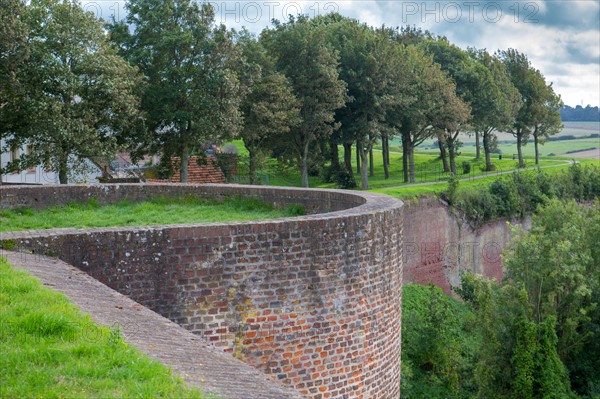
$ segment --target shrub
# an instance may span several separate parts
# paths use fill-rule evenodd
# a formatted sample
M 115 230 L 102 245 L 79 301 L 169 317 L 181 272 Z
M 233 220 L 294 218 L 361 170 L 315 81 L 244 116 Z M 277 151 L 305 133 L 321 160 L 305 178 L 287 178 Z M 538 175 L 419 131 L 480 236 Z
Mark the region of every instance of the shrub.
M 477 189 L 469 189 L 460 192 L 457 197 L 456 207 L 462 210 L 466 217 L 475 225 L 479 225 L 497 216 L 498 206 L 498 199 L 488 191 Z
M 353 174 L 344 168 L 335 173 L 334 180 L 338 187 L 344 189 L 353 189 L 357 187 L 357 184 Z
M 331 166 L 326 166 L 322 168 L 320 175 L 321 180 L 326 183 L 334 183 L 335 181 L 335 174 L 340 171 L 333 170 L 335 169 Z
M 469 174 L 471 171 L 471 164 L 469 162 L 465 161 L 463 161 L 462 164 L 463 174 Z
M 539 183 L 535 176 L 527 172 L 514 172 L 512 175 L 512 179 L 515 185 L 518 195 L 521 199 L 520 208 L 520 214 L 523 215 L 528 212 L 533 212 L 538 206 L 546 201 L 548 197 L 541 191 Z
M 484 172 L 496 171 L 497 170 L 497 166 L 495 164 L 491 164 L 489 168 L 487 168 L 485 164 L 484 164 L 480 166 L 480 170 Z
M 505 179 L 498 179 L 492 183 L 489 188 L 489 192 L 495 197 L 495 203 L 497 211 L 497 215 L 507 217 L 509 218 L 517 214 L 521 208 L 521 199 L 515 184 L 514 181 Z
M 233 153 L 221 153 L 215 154 L 216 163 L 223 173 L 227 181 L 229 181 L 233 175 L 237 168 L 238 154 L 231 152 Z M 234 146 L 237 149 L 238 148 Z
M 446 189 L 439 194 L 448 204 L 453 205 L 456 201 L 456 196 L 459 184 L 459 180 L 457 176 L 453 175 L 448 179 L 448 185 Z

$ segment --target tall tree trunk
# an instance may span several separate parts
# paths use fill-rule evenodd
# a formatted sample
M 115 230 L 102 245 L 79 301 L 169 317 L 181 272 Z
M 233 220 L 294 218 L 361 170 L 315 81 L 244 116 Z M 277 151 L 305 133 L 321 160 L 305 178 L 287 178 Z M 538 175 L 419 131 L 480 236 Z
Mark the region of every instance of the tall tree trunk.
M 491 133 L 487 132 L 483 132 L 483 144 L 485 157 L 485 161 L 486 165 L 485 167 L 486 171 L 490 171 L 492 170 L 491 157 L 491 142 L 490 144 L 491 136 L 490 138 Z
M 374 175 L 374 159 L 372 147 L 369 151 L 369 176 L 373 177 Z
M 443 141 L 438 137 L 438 144 L 440 152 L 440 156 L 442 160 L 444 173 L 445 172 L 449 172 L 450 170 L 447 157 L 447 153 L 445 145 Z
M 189 150 L 187 145 L 186 144 L 182 144 L 181 150 L 180 165 L 180 182 L 183 183 L 187 183 L 188 181 L 189 159 Z
M 408 184 L 409 180 L 409 151 L 410 133 L 402 132 L 402 147 L 403 175 L 403 181 Z
M 479 159 L 480 157 L 480 137 L 479 132 L 475 132 L 476 144 L 476 159 Z
M 410 178 L 410 182 L 413 183 L 415 182 L 415 174 L 414 153 L 414 147 L 411 142 L 409 145 L 408 152 L 409 162 Z
M 352 142 L 345 142 L 343 143 L 344 151 L 344 162 L 346 170 L 353 175 L 353 171 L 351 163 L 352 159 Z
M 59 171 L 59 183 L 62 184 L 68 184 L 67 170 L 61 168 Z
M 534 137 L 535 156 L 535 164 L 538 165 L 539 165 L 539 152 L 538 145 L 539 143 L 537 131 L 537 127 L 536 126 L 536 130 L 533 135 Z
M 522 134 L 524 134 L 520 131 L 518 131 L 517 134 L 517 146 L 518 156 L 519 168 L 524 168 L 525 166 L 523 159 L 522 150 Z
M 356 162 L 357 169 L 357 173 L 360 174 L 361 172 L 361 158 L 360 153 L 361 153 L 360 149 L 360 145 L 357 140 Z
M 363 147 L 365 146 L 361 145 L 358 152 L 360 156 L 361 160 L 361 189 L 364 190 L 368 190 L 369 188 L 368 177 L 368 161 L 367 157 L 368 155 L 368 151 Z
M 252 150 L 248 149 L 249 159 L 249 184 L 253 185 L 256 184 L 256 171 L 257 165 L 256 156 L 256 152 Z
M 180 183 L 188 183 L 189 159 L 189 147 L 186 141 L 187 137 L 190 137 L 187 133 L 191 131 L 192 125 L 191 119 L 187 125 L 186 131 L 183 136 L 181 142 L 180 172 Z
M 383 135 L 382 138 L 382 154 L 383 162 L 384 174 L 384 178 L 387 179 L 389 178 L 389 139 L 387 135 Z
M 456 168 L 456 164 L 455 143 L 455 139 L 452 137 L 447 137 L 446 143 L 447 141 L 448 152 L 450 164 L 450 172 L 454 175 L 458 174 L 457 173 Z
M 330 148 L 331 165 L 331 169 L 336 172 L 338 172 L 340 168 L 339 155 L 337 141 L 332 135 L 329 142 Z
M 308 143 L 304 145 L 303 151 L 303 155 L 301 161 L 301 181 L 302 187 L 308 188 L 309 186 L 308 175 Z
M 68 184 L 68 160 L 67 156 L 63 156 L 61 155 L 58 161 L 59 183 L 62 184 Z

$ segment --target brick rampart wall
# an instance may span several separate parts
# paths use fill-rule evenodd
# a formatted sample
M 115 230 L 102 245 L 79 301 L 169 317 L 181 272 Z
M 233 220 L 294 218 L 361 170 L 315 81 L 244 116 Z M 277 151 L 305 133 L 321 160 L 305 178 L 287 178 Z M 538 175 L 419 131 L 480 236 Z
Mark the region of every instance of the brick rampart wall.
M 503 276 L 502 252 L 507 246 L 511 238 L 510 226 L 504 219 L 487 223 L 475 229 L 465 220 L 451 213 L 447 205 L 435 198 L 423 198 L 415 203 L 407 203 L 404 208 L 404 268 L 403 281 L 424 284 L 432 283 L 442 288 L 448 294 L 452 294 L 452 288 L 460 285 L 461 272 L 468 271 L 501 280 Z M 530 224 L 530 219 L 520 222 L 527 228 Z
M 55 256 L 78 267 L 102 282 L 163 315 L 311 398 L 397 398 L 399 394 L 402 261 L 402 203 L 389 197 L 374 194 L 331 190 L 314 190 L 226 185 L 104 185 L 94 186 L 0 187 L 0 208 L 30 206 L 38 208 L 61 203 L 95 198 L 103 204 L 125 199 L 136 201 L 151 197 L 194 194 L 215 198 L 237 195 L 257 197 L 279 205 L 301 204 L 313 212 L 331 212 L 294 218 L 251 222 L 130 228 L 72 229 L 1 233 L 0 242 L 18 249 Z

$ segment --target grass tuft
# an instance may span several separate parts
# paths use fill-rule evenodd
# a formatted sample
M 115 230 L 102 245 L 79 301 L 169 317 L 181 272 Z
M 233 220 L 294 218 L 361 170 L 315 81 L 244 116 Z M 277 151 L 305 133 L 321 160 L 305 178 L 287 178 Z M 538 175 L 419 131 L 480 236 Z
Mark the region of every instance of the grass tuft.
M 13 269 L 4 259 L 0 257 L 0 371 L 0 398 L 22 397 L 33 398 L 84 398 L 146 397 L 171 398 L 177 397 L 194 398 L 206 398 L 200 391 L 188 387 L 165 366 L 145 356 L 124 342 L 118 328 L 110 329 L 96 325 L 88 316 L 83 314 L 63 295 L 44 287 L 40 282 L 24 272 Z

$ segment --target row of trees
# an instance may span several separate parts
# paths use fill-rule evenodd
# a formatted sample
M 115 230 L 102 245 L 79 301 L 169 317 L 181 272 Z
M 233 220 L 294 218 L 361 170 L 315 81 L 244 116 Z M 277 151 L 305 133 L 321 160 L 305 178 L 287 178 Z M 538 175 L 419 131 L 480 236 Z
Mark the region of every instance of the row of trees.
M 127 3 L 127 18 L 103 25 L 74 2 L 55 0 L 33 0 L 26 5 L 19 0 L 1 0 L 1 37 L 0 128 L 8 147 L 33 144 L 34 151 L 7 166 L 11 171 L 44 162 L 59 172 L 61 184 L 66 182 L 69 161 L 113 154 L 119 149 L 126 149 L 136 156 L 159 153 L 170 167 L 172 155 L 181 158 L 181 181 L 187 181 L 189 155 L 199 152 L 202 144 L 242 137 L 250 155 L 251 182 L 263 156 L 274 155 L 301 168 L 303 186 L 308 186 L 308 173 L 330 163 L 330 176 L 352 178 L 352 149 L 356 147 L 362 188 L 368 190 L 368 177 L 373 169 L 373 145 L 382 143 L 385 174 L 388 178 L 390 138 L 402 138 L 405 181 L 414 181 L 414 148 L 428 138 L 437 138 L 446 171 L 456 172 L 460 133 L 470 133 L 482 138 L 487 168 L 492 169 L 490 154 L 495 145 L 495 130 L 511 131 L 517 139 L 520 166 L 524 166 L 520 147 L 532 136 L 537 145 L 560 128 L 560 99 L 538 70 L 532 67 L 526 56 L 513 49 L 491 54 L 484 50 L 462 50 L 441 38 L 415 28 L 374 28 L 335 13 L 314 18 L 291 17 L 287 23 L 276 22 L 257 37 L 244 30 L 238 33 L 216 24 L 212 6 L 185 0 L 132 0 Z M 343 145 L 343 162 L 338 152 L 338 145 Z
M 561 120 L 565 121 L 600 121 L 600 111 L 598 106 L 593 107 L 588 104 L 585 108 L 579 105 L 573 108 L 567 105 L 560 109 Z

